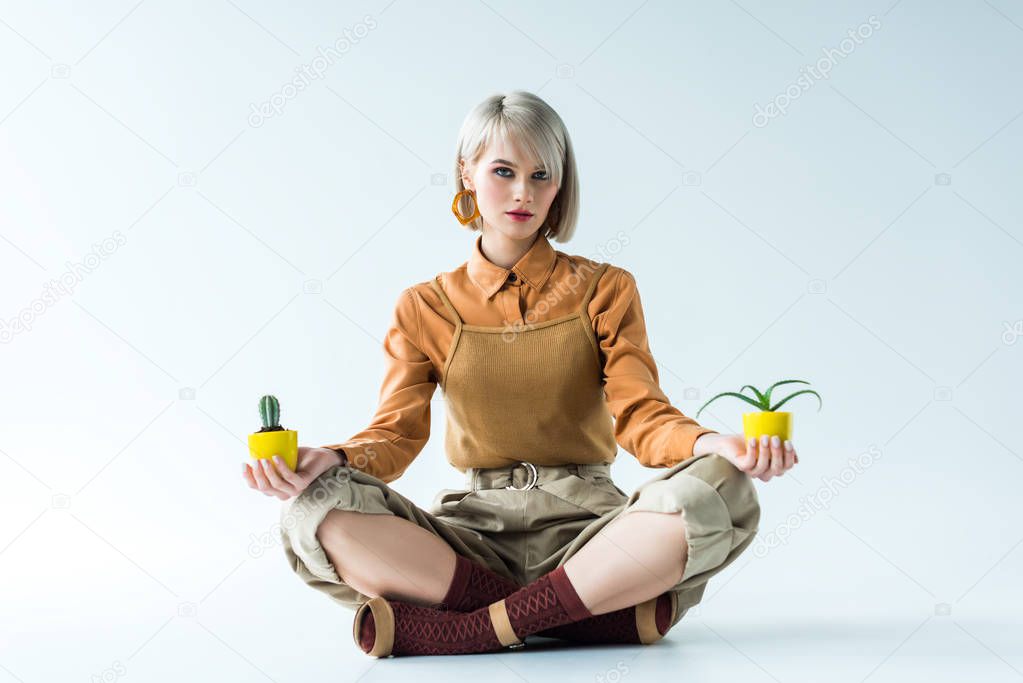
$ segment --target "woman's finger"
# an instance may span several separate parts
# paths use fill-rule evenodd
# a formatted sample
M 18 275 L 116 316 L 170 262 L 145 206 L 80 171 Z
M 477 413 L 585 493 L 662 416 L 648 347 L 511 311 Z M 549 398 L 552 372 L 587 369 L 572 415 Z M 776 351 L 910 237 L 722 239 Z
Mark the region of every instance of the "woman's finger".
M 265 492 L 270 492 L 273 488 L 268 481 L 260 463 L 260 459 L 256 458 L 251 465 L 254 480 L 255 480 L 259 489 Z
M 734 456 L 734 464 L 741 472 L 748 472 L 752 467 L 755 462 L 755 457 L 751 455 L 752 451 L 751 439 L 746 439 L 746 452 L 737 452 Z
M 280 500 L 289 500 L 292 496 L 288 494 L 282 492 L 278 490 L 274 490 L 272 495 Z
M 261 459 L 261 464 L 269 482 L 275 490 L 285 494 L 294 495 L 293 487 L 287 482 L 283 480 L 274 464 L 269 459 Z
M 254 460 L 250 460 L 250 462 L 246 463 L 247 471 L 247 475 L 253 483 L 255 488 L 261 490 L 262 488 L 260 484 L 257 471 L 254 465 Z
M 760 473 L 757 468 L 759 464 L 759 438 L 754 437 L 752 440 L 752 444 L 750 447 L 750 465 L 748 473 L 753 477 L 759 477 Z
M 766 445 L 763 444 L 763 438 L 761 441 L 761 446 L 760 451 L 762 458 L 766 461 L 767 465 L 758 478 L 762 481 L 768 482 L 772 479 L 774 475 L 770 465 L 771 463 L 771 455 L 770 440 L 768 436 L 768 440 Z
M 784 464 L 786 471 L 795 465 L 795 452 L 791 440 L 785 440 L 784 445 Z
M 770 444 L 771 454 L 771 473 L 775 476 L 781 476 L 784 472 L 784 453 L 781 440 L 778 436 L 772 436 Z
M 254 476 L 261 485 L 261 490 L 267 497 L 274 497 L 283 500 L 287 500 L 290 496 L 279 490 L 269 480 L 267 472 L 264 464 L 265 460 L 259 457 L 252 466 Z
M 254 479 L 250 464 L 243 461 L 242 465 L 243 477 L 249 487 L 254 489 L 258 489 L 258 485 Z
M 256 477 L 256 472 L 259 470 L 251 463 L 244 463 L 245 471 L 245 476 L 250 487 L 258 491 L 264 495 L 270 497 L 275 496 L 272 492 L 261 487 Z
M 752 451 L 751 439 L 746 439 L 746 447 L 744 452 L 737 452 L 734 457 L 736 467 L 743 472 L 748 472 L 751 468 L 756 459 L 751 455 Z
M 302 476 L 290 469 L 280 456 L 275 455 L 273 458 L 278 474 L 297 491 L 298 489 L 304 488 L 304 484 Z
M 763 435 L 759 440 L 757 446 L 757 463 L 752 471 L 752 475 L 762 478 L 763 474 L 767 471 L 770 466 L 770 455 L 769 444 L 767 435 Z

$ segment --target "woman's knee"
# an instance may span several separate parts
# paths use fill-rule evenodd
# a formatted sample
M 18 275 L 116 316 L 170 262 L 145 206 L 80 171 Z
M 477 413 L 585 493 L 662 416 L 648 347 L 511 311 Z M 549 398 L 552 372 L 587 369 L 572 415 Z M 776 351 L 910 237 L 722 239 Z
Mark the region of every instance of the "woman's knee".
M 357 511 L 334 509 L 328 511 L 324 518 L 317 527 L 315 534 L 316 539 L 320 542 L 321 546 L 325 545 L 324 541 L 333 541 L 349 536 L 354 519 L 363 514 Z
M 358 549 L 359 544 L 353 543 L 349 524 L 350 516 L 358 513 L 334 509 L 329 511 L 322 522 L 318 526 L 315 533 L 315 537 L 320 546 L 327 561 L 342 582 L 346 581 L 345 574 L 347 569 L 342 560 Z
M 707 456 L 706 472 L 701 476 L 715 488 L 724 501 L 735 526 L 755 531 L 758 526 L 761 512 L 757 491 L 752 479 L 747 473 L 740 470 L 726 458 L 715 453 Z
M 328 511 L 315 530 L 315 538 L 320 542 L 321 546 L 325 545 L 325 541 L 333 531 L 334 521 L 331 514 L 335 511 Z

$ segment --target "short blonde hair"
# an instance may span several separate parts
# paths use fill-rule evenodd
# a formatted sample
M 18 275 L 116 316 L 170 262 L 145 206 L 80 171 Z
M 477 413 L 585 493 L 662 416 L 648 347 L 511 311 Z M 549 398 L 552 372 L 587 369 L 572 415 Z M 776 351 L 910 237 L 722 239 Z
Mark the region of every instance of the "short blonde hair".
M 565 243 L 573 235 L 578 218 L 579 204 L 579 187 L 575 156 L 568 132 L 560 116 L 544 100 L 533 94 L 519 89 L 488 96 L 468 114 L 463 123 L 457 141 L 455 163 L 455 179 L 456 193 L 465 189 L 461 174 L 460 161 L 464 159 L 469 164 L 475 164 L 491 140 L 497 136 L 506 141 L 511 141 L 541 163 L 559 189 L 541 229 L 546 237 Z M 464 216 L 472 215 L 474 208 L 472 198 L 463 195 L 458 202 L 458 212 Z M 472 230 L 481 230 L 483 218 L 477 218 L 465 226 Z

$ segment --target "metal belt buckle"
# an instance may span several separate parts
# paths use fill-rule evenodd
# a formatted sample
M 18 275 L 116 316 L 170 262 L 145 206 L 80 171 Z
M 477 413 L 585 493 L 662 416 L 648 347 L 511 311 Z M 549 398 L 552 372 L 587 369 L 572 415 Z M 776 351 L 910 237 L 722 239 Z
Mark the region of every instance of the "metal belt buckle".
M 534 488 L 538 480 L 538 474 L 534 464 L 527 462 L 521 462 L 520 464 L 527 466 L 530 470 L 530 480 L 525 487 L 520 488 L 509 485 L 504 488 L 508 490 L 528 490 Z

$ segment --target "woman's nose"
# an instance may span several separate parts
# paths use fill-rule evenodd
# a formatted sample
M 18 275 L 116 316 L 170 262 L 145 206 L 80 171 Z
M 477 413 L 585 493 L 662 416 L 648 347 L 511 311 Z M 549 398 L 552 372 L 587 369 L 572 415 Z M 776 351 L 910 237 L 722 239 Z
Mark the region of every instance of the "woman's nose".
M 515 197 L 524 201 L 532 201 L 532 188 L 526 181 L 519 181 L 515 186 L 514 191 Z

